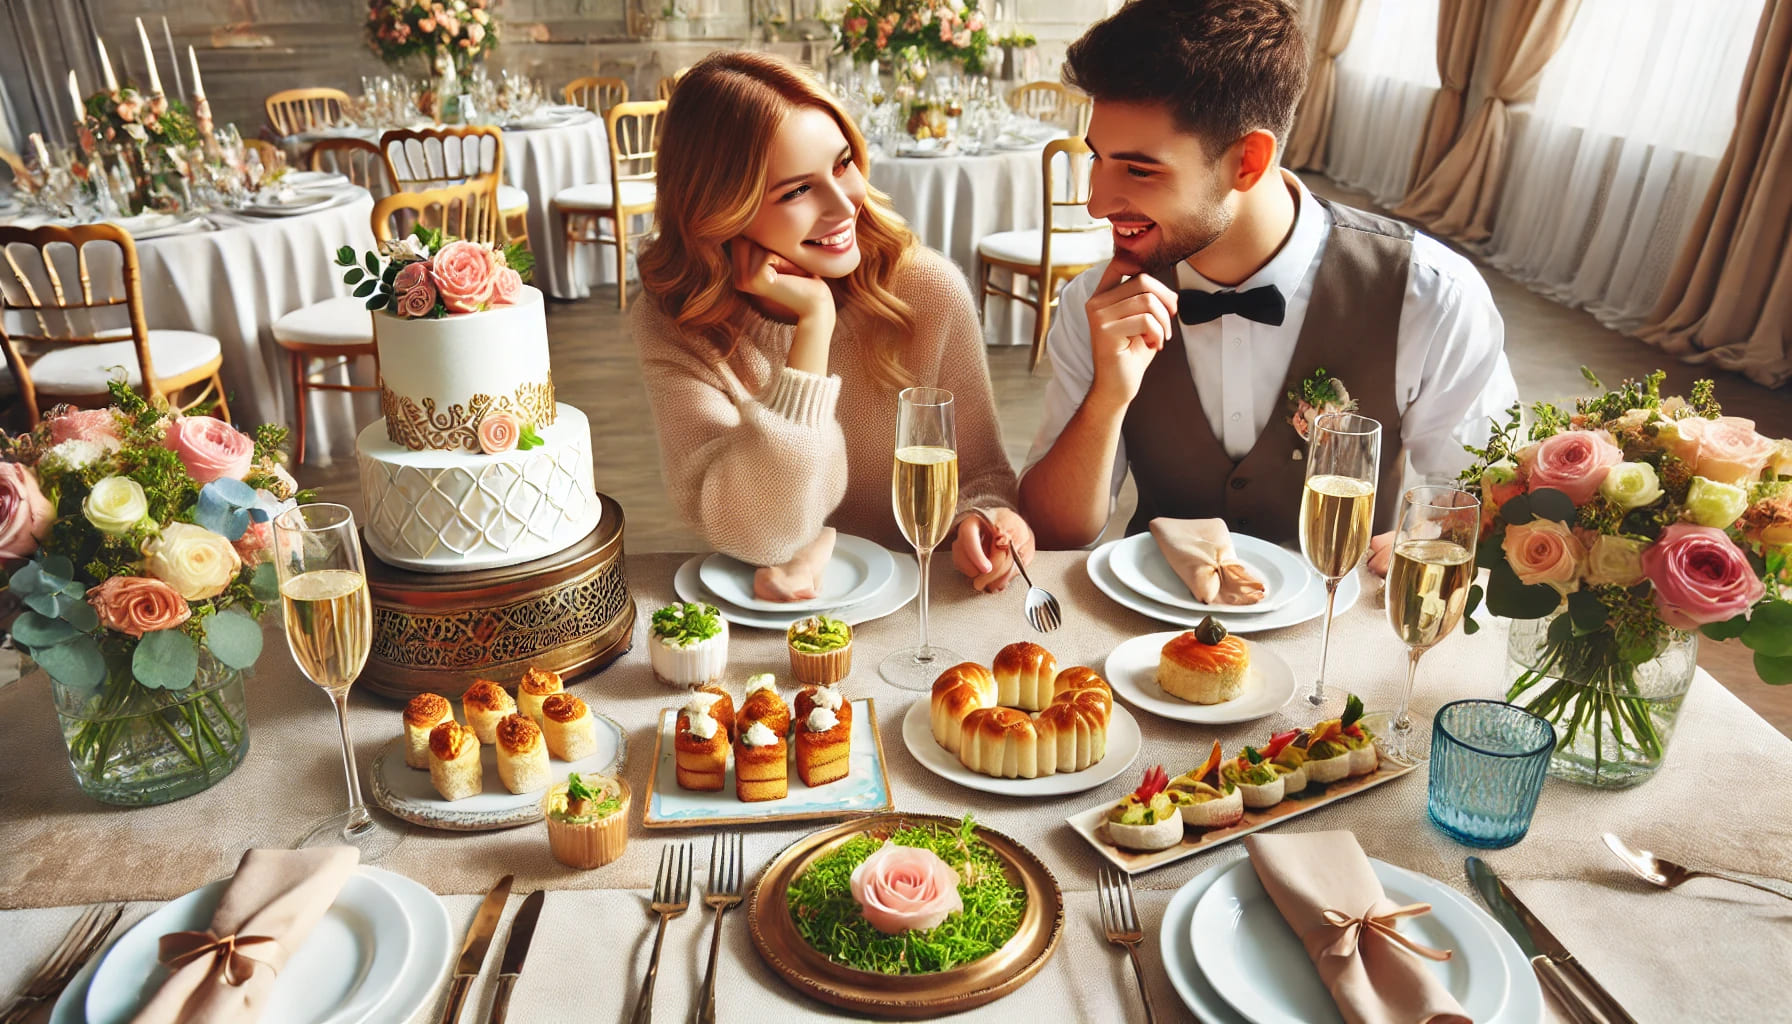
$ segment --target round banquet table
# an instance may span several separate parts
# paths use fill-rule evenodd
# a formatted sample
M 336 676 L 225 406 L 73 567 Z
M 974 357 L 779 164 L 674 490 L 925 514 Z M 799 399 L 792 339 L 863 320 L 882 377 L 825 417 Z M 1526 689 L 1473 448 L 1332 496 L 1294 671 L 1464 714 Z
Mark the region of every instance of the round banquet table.
M 978 283 L 978 243 L 988 233 L 1039 228 L 1043 217 L 1042 145 L 1021 149 L 936 157 L 884 156 L 873 159 L 869 182 L 890 196 L 891 203 L 925 244 L 946 254 L 965 274 L 974 296 Z M 1029 344 L 1033 327 L 1030 307 L 992 295 L 987 302 L 984 327 L 986 344 Z M 1005 275 L 998 272 L 994 283 L 1003 284 Z
M 1468 891 L 1462 859 L 1480 852 L 1618 1000 L 1647 1020 L 1759 1020 L 1792 956 L 1784 901 L 1741 887 L 1702 882 L 1665 894 L 1626 875 L 1598 839 L 1605 830 L 1686 861 L 1792 878 L 1785 823 L 1792 819 L 1792 744 L 1701 670 L 1659 776 L 1633 790 L 1603 793 L 1552 780 L 1545 786 L 1529 837 L 1508 850 L 1478 851 L 1452 843 L 1426 821 L 1424 770 L 1283 824 L 1281 832 L 1352 828 L 1367 853 Z M 102 808 L 75 790 L 45 680 L 32 676 L 0 690 L 0 742 L 10 769 L 0 775 L 0 829 L 7 837 L 0 879 L 0 924 L 13 955 L 0 957 L 0 992 L 16 989 L 90 901 L 127 900 L 126 926 L 167 900 L 231 872 L 246 847 L 289 845 L 306 824 L 340 808 L 342 779 L 336 724 L 327 700 L 292 667 L 275 616 L 249 697 L 253 744 L 243 765 L 212 790 L 160 808 Z M 444 895 L 458 940 L 496 877 L 515 872 L 509 913 L 531 889 L 548 889 L 533 952 L 514 992 L 513 1020 L 566 1020 L 577 1008 L 603 1019 L 619 1019 L 633 1003 L 653 944 L 647 902 L 662 849 L 690 839 L 699 891 L 712 830 L 646 831 L 640 827 L 659 710 L 678 698 L 655 681 L 641 641 L 607 670 L 569 688 L 629 731 L 625 775 L 635 793 L 630 844 L 620 860 L 592 872 L 569 870 L 549 857 L 543 825 L 466 835 L 396 824 L 408 836 L 381 864 Z M 851 698 L 872 697 L 897 809 L 974 817 L 1026 845 L 1048 864 L 1065 894 L 1065 926 L 1057 952 L 1032 981 L 970 1019 L 1143 1021 L 1127 957 L 1101 938 L 1095 889 L 1100 857 L 1062 821 L 1067 814 L 1118 800 L 1154 763 L 1177 772 L 1198 761 L 1216 738 L 1229 750 L 1313 719 L 1298 696 L 1284 711 L 1245 726 L 1197 727 L 1137 712 L 1145 750 L 1121 777 L 1086 793 L 1058 798 L 1004 798 L 961 788 L 921 769 L 902 744 L 901 716 L 920 695 L 883 684 L 875 667 L 887 653 L 914 642 L 914 606 L 856 628 L 855 672 L 842 684 Z M 1040 638 L 1023 625 L 1020 589 L 978 596 L 948 567 L 934 574 L 933 639 L 985 664 L 1005 642 L 1039 639 L 1064 663 L 1099 666 L 1120 641 L 1168 628 L 1112 603 L 1088 579 L 1081 552 L 1041 552 L 1033 578 L 1064 602 L 1064 628 Z M 789 989 L 753 951 L 743 907 L 725 917 L 717 1003 L 728 1020 L 850 1019 Z M 1396 700 L 1406 655 L 1368 594 L 1336 623 L 1331 684 L 1361 694 L 1372 710 Z M 1500 695 L 1506 686 L 1505 628 L 1496 622 L 1475 635 L 1453 634 L 1421 666 L 1414 711 L 1427 717 L 1452 698 Z M 1139 950 L 1160 1020 L 1188 1020 L 1167 979 L 1157 932 L 1171 894 L 1199 872 L 1245 855 L 1238 842 L 1135 877 L 1146 941 Z M 693 895 L 693 909 L 669 926 L 654 1016 L 677 1021 L 691 1016 L 707 956 L 712 920 Z M 673 599 L 672 575 L 687 555 L 635 554 L 626 563 L 643 633 L 651 612 Z M 358 694 L 349 712 L 364 781 L 377 751 L 400 733 L 401 707 Z M 739 627 L 731 636 L 730 683 L 764 669 L 788 679 L 783 634 Z M 788 844 L 822 824 L 782 823 L 746 829 L 747 880 Z M 1317 658 L 1317 622 L 1251 637 L 1286 657 L 1304 680 Z M 498 968 L 493 955 L 469 999 L 482 1006 Z M 1749 779 L 1746 801 L 1712 797 L 1733 790 L 1741 772 Z M 437 1020 L 439 996 L 410 1019 Z

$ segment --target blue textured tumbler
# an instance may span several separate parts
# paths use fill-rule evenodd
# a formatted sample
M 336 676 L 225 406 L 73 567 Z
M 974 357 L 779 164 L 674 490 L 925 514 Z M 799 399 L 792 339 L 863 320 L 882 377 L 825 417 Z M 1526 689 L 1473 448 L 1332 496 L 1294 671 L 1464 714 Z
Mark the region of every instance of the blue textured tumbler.
M 1427 812 L 1433 823 L 1458 842 L 1481 848 L 1503 848 L 1518 843 L 1527 833 L 1556 742 L 1555 730 L 1547 721 L 1508 703 L 1490 700 L 1460 700 L 1442 706 L 1434 717 Z

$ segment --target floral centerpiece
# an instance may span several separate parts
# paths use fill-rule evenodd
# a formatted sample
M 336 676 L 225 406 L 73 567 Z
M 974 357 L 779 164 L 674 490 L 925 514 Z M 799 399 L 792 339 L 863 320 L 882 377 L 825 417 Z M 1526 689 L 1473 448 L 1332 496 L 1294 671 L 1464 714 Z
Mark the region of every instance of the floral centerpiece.
M 23 606 L 11 626 L 12 638 L 50 675 L 72 764 L 81 787 L 104 802 L 158 803 L 206 788 L 232 771 L 247 749 L 242 680 L 262 652 L 261 614 L 279 595 L 271 553 L 271 518 L 295 502 L 309 500 L 283 466 L 284 427 L 262 426 L 252 437 L 211 416 L 169 414 L 117 382 L 112 408 L 80 411 L 60 406 L 29 434 L 0 437 L 0 560 L 9 596 Z
M 158 205 L 173 206 L 172 195 L 179 191 L 178 180 L 188 174 L 187 159 L 182 153 L 202 141 L 192 110 L 183 102 L 158 93 L 143 93 L 128 84 L 116 90 L 95 92 L 84 100 L 83 117 L 77 129 L 77 143 L 85 159 L 75 161 L 70 170 L 78 178 L 104 190 L 109 184 L 92 180 L 96 169 L 104 174 L 107 159 L 122 160 L 128 177 L 130 215 Z M 157 192 L 166 198 L 158 204 Z
M 498 44 L 498 26 L 491 14 L 489 0 L 446 0 L 442 2 L 419 2 L 415 0 L 369 0 L 366 29 L 369 46 L 384 62 L 396 66 L 416 55 L 428 60 L 432 73 L 442 77 L 452 72 L 462 75 Z
M 1515 620 L 1510 645 L 1519 672 L 1506 697 L 1555 723 L 1559 735 L 1553 773 L 1598 785 L 1628 785 L 1644 780 L 1658 768 L 1693 672 L 1697 631 L 1714 638 L 1742 638 L 1764 682 L 1792 683 L 1792 458 L 1792 442 L 1764 437 L 1748 419 L 1722 416 L 1711 381 L 1698 381 L 1687 398 L 1660 396 L 1662 373 L 1606 391 L 1590 373 L 1587 380 L 1604 393 L 1578 402 L 1572 412 L 1541 402 L 1526 433 L 1516 406 L 1464 476 L 1465 486 L 1480 495 L 1484 516 L 1478 561 L 1491 572 L 1484 596 L 1491 611 Z
M 966 0 L 962 5 L 928 0 L 850 0 L 837 26 L 837 47 L 860 64 L 894 57 L 897 71 L 922 78 L 928 61 L 950 61 L 960 64 L 967 73 L 983 72 L 991 39 L 977 0 Z

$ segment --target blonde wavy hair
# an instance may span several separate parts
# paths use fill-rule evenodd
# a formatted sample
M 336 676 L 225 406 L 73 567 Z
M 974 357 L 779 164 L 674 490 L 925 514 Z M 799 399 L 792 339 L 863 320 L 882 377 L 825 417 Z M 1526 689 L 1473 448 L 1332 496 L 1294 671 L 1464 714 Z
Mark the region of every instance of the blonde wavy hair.
M 638 261 L 643 288 L 684 333 L 710 342 L 723 362 L 735 352 L 748 299 L 734 287 L 734 267 L 724 244 L 744 233 L 759 209 L 769 181 L 769 155 L 774 134 L 789 113 L 807 106 L 823 110 L 836 120 L 860 174 L 868 174 L 868 154 L 863 136 L 837 102 L 802 70 L 781 58 L 757 52 L 721 51 L 698 61 L 680 80 L 668 105 L 657 161 L 656 232 L 641 246 Z M 892 386 L 910 382 L 900 354 L 914 324 L 911 307 L 891 290 L 890 283 L 917 241 L 883 194 L 869 187 L 855 226 L 862 261 L 850 275 L 830 282 L 842 313 L 857 312 L 870 320 L 873 330 L 867 353 L 876 376 Z

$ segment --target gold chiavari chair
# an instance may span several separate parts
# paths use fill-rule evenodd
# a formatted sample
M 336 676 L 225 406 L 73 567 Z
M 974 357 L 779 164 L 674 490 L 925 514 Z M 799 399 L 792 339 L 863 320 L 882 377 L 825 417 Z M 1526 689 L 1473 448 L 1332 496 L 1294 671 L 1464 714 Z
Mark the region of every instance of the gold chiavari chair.
M 381 244 L 407 235 L 416 224 L 434 228 L 455 239 L 499 245 L 502 240 L 496 191 L 497 181 L 495 173 L 488 173 L 464 182 L 421 191 L 398 192 L 375 201 L 370 224 L 376 241 Z
M 145 321 L 138 256 L 132 235 L 114 223 L 77 226 L 0 227 L 0 260 L 7 272 L 0 276 L 0 342 L 33 426 L 40 421 L 46 403 L 98 407 L 111 403 L 107 382 L 121 377 L 134 389 L 183 411 L 212 400 L 219 418 L 230 419 L 221 378 L 221 344 L 215 337 L 188 331 L 148 329 Z M 182 393 L 201 385 L 197 393 L 183 400 Z M 103 275 L 103 290 L 94 286 Z
M 250 153 L 255 154 L 265 172 L 270 173 L 284 165 L 284 153 L 273 143 L 260 139 L 244 139 L 243 143 L 245 160 Z
M 0 147 L 0 165 L 6 166 L 10 171 L 15 185 L 20 187 L 35 188 L 36 179 L 29 169 L 20 155 L 4 147 Z
M 677 84 L 688 71 L 689 67 L 683 67 L 678 69 L 671 75 L 660 78 L 657 84 L 656 93 L 656 99 L 663 101 L 669 100 L 673 90 Z
M 278 135 L 284 136 L 337 125 L 345 120 L 345 109 L 351 102 L 350 96 L 344 91 L 332 88 L 315 87 L 283 90 L 270 95 L 264 103 L 268 121 Z
M 566 104 L 583 106 L 602 117 L 615 104 L 628 101 L 629 93 L 628 83 L 623 79 L 615 77 L 593 77 L 577 78 L 562 89 Z
M 1086 214 L 1090 186 L 1091 150 L 1080 137 L 1055 139 L 1045 147 L 1042 160 L 1044 207 L 1044 230 L 1018 230 L 987 235 L 978 242 L 980 315 L 989 295 L 999 295 L 1033 307 L 1035 318 L 1030 368 L 1035 368 L 1041 358 L 1052 311 L 1056 307 L 1062 285 L 1092 266 L 1113 257 L 1112 235 L 1106 222 L 1091 220 Z M 991 272 L 999 268 L 1011 274 L 1013 283 L 1007 290 L 991 284 Z M 1061 155 L 1066 174 L 1060 177 L 1054 171 Z M 1029 293 L 1023 281 L 1033 284 Z
M 1059 82 L 1039 81 L 1018 86 L 1008 94 L 1008 104 L 1014 111 L 1063 128 L 1080 136 L 1086 133 L 1092 105 L 1088 97 L 1073 91 Z
M 585 244 L 615 244 L 618 263 L 618 309 L 626 309 L 626 292 L 629 218 L 653 213 L 656 200 L 657 149 L 667 104 L 666 100 L 618 103 L 606 115 L 611 181 L 564 188 L 554 196 L 551 204 L 569 247 Z M 601 233 L 601 220 L 611 220 L 615 233 L 607 236 Z
M 498 182 L 496 203 L 504 229 L 503 240 L 528 244 L 527 221 L 531 201 L 527 191 L 502 184 L 503 146 L 501 134 L 495 126 L 441 126 L 423 129 L 394 129 L 383 133 L 379 145 L 392 185 L 399 190 L 435 189 L 445 185 L 459 184 L 489 173 Z
M 306 160 L 309 170 L 333 172 L 344 175 L 354 184 L 368 190 L 377 197 L 393 191 L 388 175 L 386 163 L 377 144 L 363 139 L 350 137 L 320 140 L 309 149 Z

